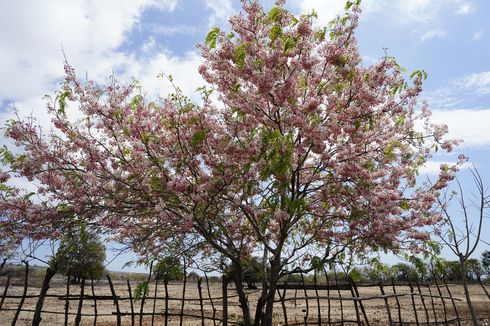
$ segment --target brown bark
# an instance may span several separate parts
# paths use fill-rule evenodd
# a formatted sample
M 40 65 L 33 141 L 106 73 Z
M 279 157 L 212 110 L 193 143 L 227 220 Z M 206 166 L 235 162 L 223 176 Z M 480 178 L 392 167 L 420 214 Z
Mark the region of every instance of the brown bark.
M 38 300 L 36 304 L 35 312 L 33 317 L 32 326 L 39 325 L 42 319 L 41 314 L 42 309 L 45 299 L 47 292 L 49 289 L 50 282 L 53 277 L 54 277 L 56 273 L 56 269 L 54 268 L 48 267 L 46 271 L 45 277 L 44 277 L 42 286 Z
M 470 312 L 472 320 L 473 325 L 476 326 L 478 325 L 478 318 L 472 302 L 471 300 L 471 296 L 469 291 L 467 281 L 465 263 L 465 258 L 461 253 L 459 257 L 460 265 L 460 270 L 466 299 Z

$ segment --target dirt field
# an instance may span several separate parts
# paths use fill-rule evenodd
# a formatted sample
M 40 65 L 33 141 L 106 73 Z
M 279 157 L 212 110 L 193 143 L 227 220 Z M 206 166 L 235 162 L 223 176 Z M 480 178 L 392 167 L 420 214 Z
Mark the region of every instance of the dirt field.
M 317 296 L 314 290 L 309 290 L 305 293 L 309 298 L 308 303 L 304 300 L 305 294 L 304 290 L 287 290 L 285 294 L 286 301 L 284 306 L 279 302 L 275 305 L 274 318 L 276 325 L 284 325 L 284 309 L 288 318 L 288 323 L 304 323 L 306 316 L 309 323 L 318 323 L 319 316 L 317 299 L 311 297 Z M 444 300 L 445 310 L 442 300 L 438 298 L 424 297 L 423 303 L 420 296 L 415 296 L 415 309 L 420 323 L 427 323 L 427 316 L 430 322 L 443 321 L 446 315 L 448 320 L 456 316 L 452 301 L 448 299 Z M 404 323 L 416 321 L 410 288 L 406 286 L 397 286 L 396 292 L 406 295 L 399 297 L 400 310 L 394 297 L 388 298 L 392 320 L 397 323 L 400 317 Z M 377 298 L 370 300 L 363 300 L 363 305 L 371 325 L 388 325 L 388 314 L 384 299 Z M 65 300 L 52 297 L 47 297 L 44 306 L 44 311 L 57 312 L 57 314 L 44 312 L 42 325 L 64 325 Z M 356 324 L 356 310 L 352 300 L 343 300 L 341 308 L 339 300 L 330 300 L 330 321 L 341 321 L 341 310 L 345 324 Z M 112 300 L 97 300 L 97 325 L 115 325 L 116 318 L 112 313 L 116 311 Z M 212 298 L 216 317 L 221 319 L 222 309 L 222 292 L 220 283 L 210 283 L 208 292 L 206 282 L 202 283 L 202 295 L 204 299 Z M 490 318 L 490 301 L 479 285 L 471 285 L 472 298 L 481 319 Z M 184 310 L 186 314 L 201 315 L 198 287 L 196 282 L 189 282 L 187 286 L 185 297 L 197 299 L 185 302 Z M 21 298 L 6 299 L 0 312 L 0 325 L 10 325 Z M 121 312 L 132 312 L 126 282 L 122 280 L 114 280 L 116 294 L 121 297 L 119 303 Z M 461 318 L 468 319 L 469 317 L 462 286 L 450 284 L 449 288 L 454 298 L 463 300 L 454 302 Z M 228 291 L 229 320 L 239 321 L 240 311 L 235 293 L 231 285 Z M 66 295 L 66 279 L 57 276 L 52 283 L 52 288 L 47 292 L 51 295 Z M 165 300 L 146 299 L 143 313 L 151 313 L 155 303 L 155 311 L 161 313 L 165 312 Z M 111 292 L 107 281 L 100 281 L 94 284 L 94 293 L 98 296 L 110 296 Z M 380 287 L 359 287 L 360 297 L 365 298 L 380 296 Z M 182 298 L 182 283 L 173 283 L 168 286 L 169 298 L 173 299 Z M 320 312 L 322 323 L 326 325 L 329 312 L 327 299 L 320 298 Z M 8 295 L 22 296 L 23 289 L 20 280 L 14 280 L 8 291 Z M 78 298 L 72 299 L 69 306 L 69 324 L 73 325 L 79 302 Z M 33 312 L 22 312 L 17 325 L 31 325 Z M 169 313 L 179 315 L 182 303 L 177 300 L 169 300 Z M 94 300 L 90 299 L 83 302 L 82 314 L 94 314 Z M 203 305 L 205 316 L 213 317 L 213 307 L 209 300 L 204 300 Z M 182 325 L 201 325 L 201 319 L 185 317 Z M 23 309 L 34 309 L 37 298 L 26 298 Z M 28 295 L 39 295 L 40 288 L 33 285 L 28 288 Z M 81 325 L 93 325 L 95 318 L 83 316 Z M 250 292 L 249 301 L 253 308 L 258 296 L 258 292 Z M 163 284 L 158 285 L 157 297 L 165 297 L 165 292 Z M 70 295 L 78 295 L 80 287 L 73 284 L 70 288 Z M 178 325 L 180 321 L 178 316 L 169 316 L 170 325 Z M 131 317 L 125 316 L 121 318 L 123 325 L 131 325 Z M 151 325 L 152 316 L 144 316 L 143 325 Z M 163 325 L 162 316 L 155 316 L 154 321 L 155 325 Z M 133 304 L 134 311 L 139 312 L 141 307 L 141 300 Z M 341 296 L 347 298 L 352 297 L 350 291 L 341 291 Z M 92 295 L 92 290 L 89 283 L 85 289 L 85 295 Z M 155 283 L 151 283 L 149 296 L 153 298 Z M 392 287 L 385 287 L 386 295 L 394 294 Z M 331 289 L 329 297 L 338 297 L 338 292 Z M 318 296 L 327 297 L 327 290 L 320 290 Z M 429 288 L 421 287 L 422 294 L 429 295 Z M 437 288 L 431 287 L 432 295 L 438 295 Z M 441 288 L 442 296 L 448 296 L 447 290 Z M 3 278 L 0 288 L 0 297 L 4 288 Z M 131 285 L 133 292 L 138 282 L 134 281 Z M 205 324 L 214 325 L 213 320 L 208 320 Z M 139 324 L 139 316 L 135 316 L 135 323 Z M 359 308 L 359 315 L 362 320 L 362 312 Z M 428 312 L 424 311 L 424 302 Z M 288 300 L 296 297 L 296 300 Z

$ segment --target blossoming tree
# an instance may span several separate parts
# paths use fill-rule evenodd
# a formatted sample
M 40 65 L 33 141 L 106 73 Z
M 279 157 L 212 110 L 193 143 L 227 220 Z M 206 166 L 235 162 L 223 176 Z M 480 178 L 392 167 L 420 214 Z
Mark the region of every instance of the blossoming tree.
M 450 152 L 455 142 L 442 139 L 447 127 L 430 124 L 427 104 L 416 105 L 425 73 L 416 70 L 408 83 L 394 58 L 386 56 L 371 66 L 362 64 L 354 33 L 358 23 L 359 1 L 347 3 L 345 16 L 335 19 L 327 29 L 314 27 L 315 14 L 294 17 L 279 0 L 267 13 L 256 0 L 243 1 L 243 12 L 230 19 L 231 29 L 228 33 L 214 28 L 200 47 L 204 61 L 199 71 L 212 88 L 202 88 L 203 100 L 201 105 L 194 104 L 177 90 L 161 103 L 149 101 L 138 93 L 135 85 L 120 85 L 114 80 L 106 87 L 79 80 L 70 66 L 66 65 L 66 80 L 56 100 L 48 102 L 54 128 L 50 134 L 41 134 L 33 118 L 11 121 L 6 134 L 24 148 L 24 154 L 10 160 L 19 174 L 38 181 L 40 195 L 66 214 L 56 214 L 55 224 L 61 227 L 73 216 L 104 229 L 147 258 L 163 252 L 183 254 L 194 259 L 220 259 L 231 265 L 245 325 L 271 325 L 274 298 L 279 278 L 292 271 L 308 272 L 342 254 L 361 254 L 371 250 L 423 250 L 427 234 L 423 227 L 435 224 L 441 217 L 431 209 L 439 192 L 453 176 L 454 167 L 442 166 L 437 182 L 421 184 L 416 183 L 417 172 L 436 148 Z M 254 315 L 243 288 L 243 268 L 252 256 L 259 257 L 266 275 Z M 76 103 L 84 117 L 73 122 L 66 111 Z M 420 131 L 415 128 L 416 120 L 423 121 Z

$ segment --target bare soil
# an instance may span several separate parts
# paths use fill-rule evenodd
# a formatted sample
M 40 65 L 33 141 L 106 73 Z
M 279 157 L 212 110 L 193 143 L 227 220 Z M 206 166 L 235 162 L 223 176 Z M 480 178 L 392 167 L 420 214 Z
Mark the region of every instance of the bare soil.
M 338 300 L 339 294 L 337 290 L 320 290 L 316 292 L 312 290 L 286 290 L 284 304 L 277 302 L 274 309 L 274 325 L 285 325 L 284 311 L 289 324 L 302 323 L 310 323 L 326 325 L 329 318 L 332 322 L 340 322 L 343 316 L 344 324 L 357 324 L 357 315 L 363 321 L 363 313 L 360 306 L 356 307 L 352 300 Z M 396 292 L 403 295 L 398 298 L 398 304 L 395 297 L 386 298 L 392 321 L 397 322 L 401 319 L 404 324 L 418 321 L 427 325 L 427 321 L 433 323 L 456 318 L 456 307 L 459 317 L 466 320 L 463 324 L 469 323 L 469 314 L 462 285 L 448 285 L 455 303 L 449 299 L 449 294 L 445 287 L 440 287 L 442 294 L 448 299 L 434 298 L 428 295 L 439 295 L 436 287 L 420 286 L 421 293 L 427 296 L 410 296 L 410 286 L 396 286 Z M 388 311 L 385 300 L 380 297 L 380 289 L 376 286 L 365 287 L 359 286 L 360 297 L 367 299 L 362 301 L 363 307 L 371 325 L 389 325 Z M 97 308 L 97 325 L 116 325 L 116 317 L 112 314 L 117 310 L 112 300 L 97 300 L 96 306 L 93 299 L 86 299 L 82 306 L 82 314 L 94 314 Z M 222 287 L 220 283 L 210 283 L 208 293 L 207 284 L 203 281 L 202 290 L 204 316 L 222 318 Z M 195 299 L 184 303 L 184 314 L 197 316 L 195 318 L 185 316 L 182 325 L 202 325 L 200 317 L 201 313 L 198 287 L 196 282 L 189 282 L 185 291 L 185 299 Z M 66 300 L 47 296 L 43 310 L 42 325 L 63 325 Z M 181 301 L 176 299 L 182 298 L 183 288 L 182 283 L 172 283 L 168 285 L 169 298 L 168 305 L 170 314 L 176 314 L 169 317 L 169 325 L 180 325 Z M 163 314 L 165 310 L 165 290 L 162 282 L 157 287 L 157 300 L 152 299 L 155 295 L 155 282 L 150 284 L 149 298 L 144 301 L 143 313 L 150 314 L 154 311 Z M 490 319 L 490 301 L 479 284 L 470 286 L 472 300 L 482 321 Z M 10 325 L 21 298 L 6 298 L 0 313 L 0 325 Z M 121 297 L 119 301 L 120 311 L 130 313 L 131 308 L 126 281 L 114 280 L 116 294 Z M 228 315 L 230 321 L 240 321 L 241 310 L 233 287 L 230 285 L 228 292 Z M 37 298 L 26 298 L 22 309 L 33 310 L 21 313 L 17 325 L 31 325 Z M 47 295 L 66 295 L 66 278 L 56 276 Z M 95 296 L 111 296 L 109 283 L 105 280 L 93 283 Z M 79 303 L 78 296 L 69 301 L 69 324 L 73 326 Z M 21 279 L 14 280 L 8 291 L 8 295 L 21 296 L 23 291 Z M 249 301 L 253 310 L 259 291 L 249 291 Z M 33 285 L 28 287 L 28 295 L 38 296 L 41 288 Z M 94 317 L 82 316 L 81 325 L 94 325 Z M 70 285 L 70 295 L 80 295 L 80 285 Z M 142 300 L 133 301 L 133 311 L 140 313 Z M 164 325 L 163 315 L 153 317 L 154 325 Z M 144 315 L 142 325 L 152 325 L 152 315 Z M 122 316 L 122 325 L 131 325 L 132 321 L 131 316 Z M 351 291 L 340 291 L 340 295 L 345 298 L 352 298 Z M 90 283 L 85 286 L 85 295 L 93 295 Z M 4 290 L 5 281 L 2 276 L 0 291 L 0 298 Z M 392 286 L 384 288 L 387 295 L 393 294 Z M 133 280 L 131 286 L 134 292 L 138 282 Z M 140 316 L 136 315 L 133 320 L 138 325 Z M 210 318 L 204 324 L 215 325 Z M 330 307 L 326 297 L 335 298 L 330 300 Z M 413 291 L 419 293 L 416 286 Z M 217 320 L 216 325 L 222 324 Z

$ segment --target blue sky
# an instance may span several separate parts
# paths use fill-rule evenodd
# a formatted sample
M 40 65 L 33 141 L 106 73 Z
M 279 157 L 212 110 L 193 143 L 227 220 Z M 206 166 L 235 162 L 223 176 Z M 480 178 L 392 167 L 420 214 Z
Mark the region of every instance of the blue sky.
M 0 125 L 12 117 L 12 103 L 16 105 L 22 115 L 33 113 L 47 130 L 50 126 L 42 96 L 55 93 L 63 76 L 63 48 L 68 60 L 81 75 L 87 73 L 89 77 L 103 83 L 113 71 L 122 80 L 138 79 L 149 96 L 164 95 L 169 92 L 169 85 L 156 77 L 160 72 L 173 75 L 176 82 L 191 98 L 197 98 L 194 90 L 204 83 L 196 71 L 201 60 L 195 44 L 202 41 L 212 26 L 226 28 L 228 17 L 240 9 L 240 2 L 236 0 L 83 0 L 18 1 L 0 0 Z M 483 0 L 364 0 L 360 25 L 357 35 L 361 53 L 367 65 L 384 55 L 384 47 L 408 72 L 424 68 L 429 74 L 422 96 L 432 105 L 434 122 L 448 124 L 451 137 L 465 140 L 455 152 L 466 154 L 478 169 L 486 182 L 490 184 L 489 154 L 490 144 L 490 28 L 490 2 Z M 310 12 L 313 8 L 318 12 L 320 25 L 324 25 L 343 8 L 344 0 L 289 0 L 286 5 L 295 13 Z M 423 172 L 430 175 L 436 171 L 440 162 L 452 162 L 456 155 L 436 155 Z M 465 187 L 471 188 L 469 173 L 463 170 L 460 177 Z M 109 268 L 120 269 L 124 259 L 119 259 Z M 272 7 L 273 1 L 263 1 L 265 7 Z

